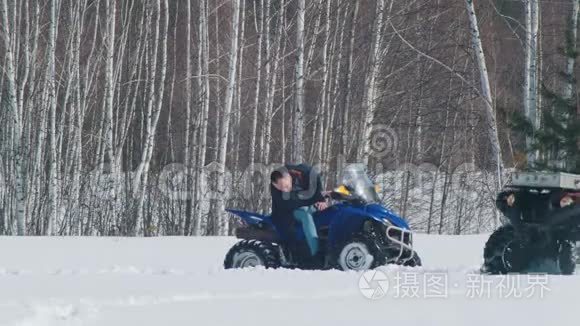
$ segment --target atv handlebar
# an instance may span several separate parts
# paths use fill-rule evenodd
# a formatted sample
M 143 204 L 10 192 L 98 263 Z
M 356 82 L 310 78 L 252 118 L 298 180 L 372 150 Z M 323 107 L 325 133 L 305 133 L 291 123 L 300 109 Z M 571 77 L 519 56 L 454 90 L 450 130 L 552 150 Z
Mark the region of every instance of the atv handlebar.
M 572 221 L 576 220 L 575 222 L 580 226 L 580 204 L 576 204 L 571 206 L 570 206 L 559 209 L 552 214 L 550 214 L 546 220 L 548 227 L 560 226 Z

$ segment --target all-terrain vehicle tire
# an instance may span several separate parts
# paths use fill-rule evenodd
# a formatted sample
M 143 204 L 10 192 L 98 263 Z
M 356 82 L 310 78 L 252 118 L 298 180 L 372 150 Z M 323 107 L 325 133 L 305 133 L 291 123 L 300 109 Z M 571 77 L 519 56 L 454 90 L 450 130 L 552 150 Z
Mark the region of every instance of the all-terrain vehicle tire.
M 267 268 L 279 268 L 281 265 L 280 251 L 278 245 L 271 243 L 254 240 L 242 240 L 233 246 L 226 255 L 224 262 L 224 269 L 244 268 L 260 266 Z
M 335 255 L 336 259 L 336 265 L 338 269 L 345 271 L 353 270 L 354 271 L 362 271 L 369 270 L 381 265 L 384 265 L 386 261 L 386 257 L 381 253 L 376 243 L 372 238 L 365 236 L 357 236 L 348 241 L 339 249 Z
M 484 253 L 484 263 L 482 268 L 482 272 L 493 274 L 507 274 L 513 272 L 520 272 L 522 267 L 520 263 L 514 259 L 513 249 L 516 244 L 515 228 L 511 225 L 504 225 L 492 233 L 485 246 Z
M 417 253 L 418 252 L 413 252 L 413 257 L 405 262 L 403 265 L 403 266 L 412 267 L 418 267 L 422 266 L 422 262 L 420 258 Z
M 563 275 L 572 275 L 575 273 L 577 257 L 576 256 L 576 249 L 575 244 L 568 241 L 562 241 L 559 248 L 558 257 L 558 262 L 560 270 Z

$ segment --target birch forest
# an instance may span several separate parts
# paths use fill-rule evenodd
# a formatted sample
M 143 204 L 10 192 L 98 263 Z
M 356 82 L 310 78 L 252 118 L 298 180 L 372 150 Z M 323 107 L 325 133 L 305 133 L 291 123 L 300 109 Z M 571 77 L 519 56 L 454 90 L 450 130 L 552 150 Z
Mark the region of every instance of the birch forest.
M 580 0 L 74 0 L 0 0 L 0 235 L 151 236 L 174 235 L 230 235 L 237 224 L 225 214 L 226 207 L 269 212 L 269 172 L 278 165 L 290 162 L 322 166 L 328 189 L 337 184 L 332 175 L 347 163 L 362 162 L 380 187 L 383 203 L 407 218 L 418 232 L 449 234 L 488 232 L 496 226 L 499 218 L 494 207 L 495 195 L 508 171 L 525 166 L 537 156 L 524 150 L 529 140 L 510 127 L 510 116 L 519 111 L 539 126 L 546 108 L 542 84 L 576 101 L 576 44 Z M 563 49 L 571 47 L 574 55 L 562 56 Z

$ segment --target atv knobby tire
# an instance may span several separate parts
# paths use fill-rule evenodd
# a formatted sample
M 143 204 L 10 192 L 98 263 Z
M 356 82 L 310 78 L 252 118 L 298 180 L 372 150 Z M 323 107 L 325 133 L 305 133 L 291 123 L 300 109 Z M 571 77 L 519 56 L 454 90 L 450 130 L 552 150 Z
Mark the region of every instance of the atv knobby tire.
M 417 253 L 417 252 L 414 251 L 413 253 L 413 257 L 405 262 L 403 265 L 403 266 L 412 267 L 418 267 L 422 266 L 422 262 L 420 258 Z
M 382 252 L 379 249 L 375 240 L 368 236 L 360 235 L 343 244 L 335 254 L 335 264 L 338 269 L 345 271 L 353 270 L 358 271 L 362 271 L 372 269 L 378 266 L 384 265 L 386 262 L 386 258 Z
M 485 246 L 484 253 L 484 260 L 483 271 L 492 274 L 507 274 L 513 272 L 522 272 L 518 269 L 522 268 L 514 261 L 513 250 L 513 245 L 515 242 L 515 229 L 510 225 L 504 225 L 492 233 Z
M 233 246 L 226 255 L 224 262 L 224 268 L 226 269 L 262 266 L 266 268 L 279 268 L 281 264 L 281 260 L 279 252 L 279 248 L 276 244 L 254 240 L 242 240 Z
M 566 241 L 562 241 L 560 245 L 560 249 L 558 255 L 558 261 L 560 270 L 563 275 L 570 275 L 574 274 L 576 266 L 576 248 L 574 244 L 570 242 Z
M 484 263 L 482 271 L 491 274 L 498 274 L 538 272 L 538 269 L 548 269 L 550 273 L 560 273 L 564 275 L 569 275 L 574 274 L 576 266 L 576 261 L 575 246 L 571 243 L 567 241 L 562 241 L 557 252 L 551 257 L 537 257 L 530 252 L 526 253 L 522 248 L 518 248 L 515 230 L 512 225 L 506 225 L 501 227 L 493 233 L 486 244 L 484 251 Z

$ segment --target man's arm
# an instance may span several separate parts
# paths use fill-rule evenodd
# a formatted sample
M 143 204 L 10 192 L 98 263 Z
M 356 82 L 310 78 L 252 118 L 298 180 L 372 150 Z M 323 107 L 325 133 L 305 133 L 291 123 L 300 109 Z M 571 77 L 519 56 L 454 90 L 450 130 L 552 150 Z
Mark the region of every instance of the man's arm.
M 322 193 L 323 189 L 321 177 L 320 172 L 315 168 L 305 164 L 300 164 L 293 166 L 288 166 L 288 168 L 300 171 L 305 177 L 303 186 L 304 190 L 298 193 L 303 197 L 306 196 L 313 198 L 315 200 L 312 204 L 325 201 L 325 199 Z
M 290 212 L 298 208 L 306 206 L 310 206 L 320 201 L 317 195 L 310 198 L 302 199 L 299 195 L 299 191 L 293 191 L 286 193 L 280 191 L 272 186 L 272 191 L 271 189 L 272 197 L 272 201 L 273 207 L 277 210 L 283 211 Z
M 504 215 L 507 214 L 508 209 L 512 207 L 508 204 L 508 199 L 511 195 L 512 196 L 516 197 L 513 191 L 505 191 L 500 193 L 499 193 L 496 198 L 496 206 Z
M 496 206 L 505 217 L 509 219 L 512 225 L 517 225 L 521 223 L 521 211 L 519 207 L 519 203 L 520 199 L 517 191 L 510 190 L 502 192 L 497 196 L 496 201 Z

